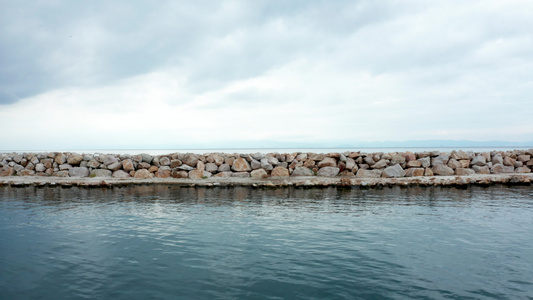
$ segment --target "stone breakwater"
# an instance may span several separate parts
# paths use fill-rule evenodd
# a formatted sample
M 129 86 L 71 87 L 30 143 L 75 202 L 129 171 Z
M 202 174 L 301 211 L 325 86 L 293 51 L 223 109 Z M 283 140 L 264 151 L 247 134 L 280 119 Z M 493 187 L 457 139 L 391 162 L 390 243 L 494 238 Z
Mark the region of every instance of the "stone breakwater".
M 480 152 L 466 151 L 441 152 L 437 151 L 418 152 L 368 153 L 351 151 L 342 153 L 264 153 L 242 154 L 220 153 L 197 154 L 189 153 L 176 153 L 155 156 L 147 154 L 130 155 L 62 153 L 55 152 L 43 153 L 0 153 L 0 176 L 31 176 L 84 178 L 82 177 L 147 179 L 156 178 L 200 179 L 213 178 L 246 178 L 257 179 L 317 176 L 323 178 L 345 178 L 364 179 L 441 176 L 469 176 L 487 174 L 524 174 L 533 172 L 533 149 L 525 150 Z

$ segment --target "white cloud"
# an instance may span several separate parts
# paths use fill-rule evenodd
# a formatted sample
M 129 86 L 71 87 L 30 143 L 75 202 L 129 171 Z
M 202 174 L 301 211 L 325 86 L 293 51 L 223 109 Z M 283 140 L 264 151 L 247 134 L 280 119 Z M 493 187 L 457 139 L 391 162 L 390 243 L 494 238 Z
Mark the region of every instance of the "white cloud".
M 0 131 L 0 148 L 113 148 L 205 145 L 208 140 L 213 146 L 227 141 L 247 141 L 272 140 L 311 143 L 327 141 L 337 144 L 355 144 L 360 141 L 437 139 L 533 141 L 533 102 L 528 98 L 533 92 L 533 35 L 529 29 L 533 23 L 527 8 L 533 8 L 529 1 L 510 1 L 504 5 L 497 1 L 450 2 L 365 2 L 342 4 L 327 10 L 319 3 L 291 7 L 286 11 L 258 11 L 248 3 L 232 1 L 215 8 L 189 5 L 183 9 L 161 6 L 148 12 L 120 13 L 128 20 L 137 13 L 147 26 L 132 25 L 138 32 L 119 22 L 110 27 L 106 12 L 76 21 L 76 33 L 85 38 L 62 43 L 47 54 L 47 70 L 56 67 L 61 83 L 51 83 L 43 92 L 0 107 L 0 126 L 10 129 Z M 203 23 L 191 18 L 187 12 L 205 13 Z M 48 38 L 39 32 L 43 41 Z

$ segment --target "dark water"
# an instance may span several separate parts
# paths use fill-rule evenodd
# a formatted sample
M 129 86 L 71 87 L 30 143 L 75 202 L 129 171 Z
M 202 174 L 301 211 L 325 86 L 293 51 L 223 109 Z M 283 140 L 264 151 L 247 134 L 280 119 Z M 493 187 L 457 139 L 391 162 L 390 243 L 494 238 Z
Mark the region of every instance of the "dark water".
M 388 188 L 380 190 L 302 189 L 194 188 L 140 187 L 111 189 L 17 188 L 0 187 L 0 299 L 355 299 L 533 299 L 533 189 L 529 187 L 500 187 L 459 189 L 449 188 Z

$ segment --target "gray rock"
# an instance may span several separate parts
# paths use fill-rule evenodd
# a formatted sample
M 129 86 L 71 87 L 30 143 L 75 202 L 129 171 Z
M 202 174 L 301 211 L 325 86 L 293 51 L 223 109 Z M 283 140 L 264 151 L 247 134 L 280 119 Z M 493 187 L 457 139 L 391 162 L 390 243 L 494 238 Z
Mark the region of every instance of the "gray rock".
M 455 174 L 459 176 L 467 176 L 476 174 L 476 173 L 473 169 L 465 168 L 458 168 L 456 169 L 455 170 Z
M 480 166 L 474 165 L 472 168 L 476 173 L 481 174 L 489 174 L 491 173 L 489 167 L 487 166 Z
M 250 174 L 251 177 L 257 179 L 263 179 L 268 177 L 268 176 L 267 172 L 263 169 L 255 169 L 257 170 L 253 170 Z
M 447 164 L 449 159 L 449 155 L 447 153 L 443 153 L 431 159 L 431 166 L 432 166 L 441 165 L 439 164 L 445 165 Z
M 217 163 L 209 163 L 205 164 L 205 171 L 212 173 L 217 172 L 219 167 L 215 164 Z
M 46 169 L 44 165 L 45 164 L 39 163 L 35 165 L 35 171 L 40 172 L 44 172 Z
M 96 169 L 91 171 L 89 177 L 110 177 L 112 176 L 112 172 L 110 170 L 102 169 Z
M 97 168 L 100 164 L 99 162 L 94 159 L 92 159 L 87 163 L 87 167 L 93 168 Z
M 314 175 L 313 171 L 306 167 L 296 167 L 292 173 L 291 176 L 312 176 Z
M 122 164 L 121 163 L 117 161 L 118 162 L 115 162 L 107 166 L 108 169 L 114 171 L 122 168 Z
M 151 163 L 153 159 L 153 156 L 145 153 L 143 153 L 142 155 L 141 153 L 142 161 L 142 162 Z
M 221 164 L 218 168 L 218 172 L 231 172 L 231 168 L 230 165 L 223 163 L 225 164 Z
M 187 171 L 191 171 L 191 170 L 195 169 L 195 168 L 189 165 L 185 164 L 184 164 L 180 166 L 176 169 Z
M 262 160 L 261 158 L 261 168 L 265 169 L 265 170 L 269 171 L 273 169 L 273 167 L 269 162 L 267 158 L 263 158 Z
M 381 169 L 385 167 L 389 164 L 390 161 L 386 159 L 380 159 L 380 160 L 371 166 L 374 169 Z
M 261 167 L 261 163 L 258 161 L 254 159 L 253 159 L 250 164 L 251 164 L 251 168 L 254 170 L 262 168 Z
M 380 169 L 375 169 L 371 170 L 365 169 L 359 169 L 356 175 L 357 178 L 380 178 L 382 173 L 382 170 Z
M 454 174 L 454 170 L 451 168 L 445 165 L 441 164 L 436 164 L 438 165 L 433 166 L 432 170 L 434 175 L 447 176 L 455 175 Z
M 163 166 L 170 166 L 171 162 L 171 160 L 167 157 L 161 157 L 159 161 L 160 165 Z
M 498 164 L 503 164 L 503 158 L 501 154 L 499 153 L 497 154 L 492 157 L 492 161 L 493 165 Z
M 112 164 L 118 163 L 120 161 L 113 155 L 106 155 L 104 158 L 103 163 L 107 166 L 111 165 Z
M 68 164 L 62 164 L 58 166 L 59 168 L 59 170 L 68 170 L 72 168 L 72 166 Z
M 327 167 L 336 167 L 337 165 L 337 163 L 335 159 L 331 157 L 325 157 L 324 159 L 319 162 L 318 162 L 317 166 L 320 168 Z
M 383 170 L 382 177 L 391 178 L 405 177 L 406 173 L 402 167 L 398 164 L 394 164 L 396 165 L 390 166 L 388 167 Z
M 87 177 L 89 176 L 89 172 L 88 168 L 84 167 L 71 167 L 69 171 L 69 176 L 72 177 Z
M 430 161 L 430 157 L 429 156 L 425 156 L 427 157 L 423 157 L 418 159 L 417 160 L 421 162 L 421 167 L 425 168 L 430 167 L 431 163 Z
M 112 177 L 117 178 L 128 178 L 132 176 L 128 173 L 122 170 L 116 170 L 116 171 L 112 173 Z
M 197 165 L 198 159 L 195 155 L 191 154 L 186 154 L 183 159 L 182 161 L 183 163 L 192 167 L 195 167 Z
M 485 157 L 481 155 L 478 155 L 474 157 L 471 162 L 471 165 L 482 166 L 486 165 L 486 159 Z
M 339 168 L 335 167 L 323 167 L 322 169 L 321 167 L 317 173 L 317 176 L 330 177 L 334 177 L 339 174 L 340 170 Z

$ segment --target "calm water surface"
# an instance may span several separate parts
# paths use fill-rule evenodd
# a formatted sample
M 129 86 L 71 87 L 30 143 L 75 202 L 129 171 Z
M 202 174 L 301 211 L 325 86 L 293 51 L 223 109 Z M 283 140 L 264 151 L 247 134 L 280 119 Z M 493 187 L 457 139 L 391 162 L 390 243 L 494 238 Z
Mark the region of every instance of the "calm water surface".
M 184 188 L 161 186 L 140 186 L 114 189 L 44 188 L 0 188 L 0 299 L 533 299 L 533 189 L 529 187 L 451 188 L 315 189 Z

